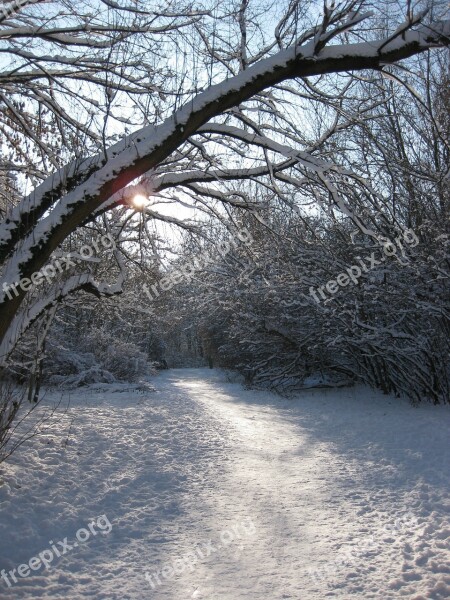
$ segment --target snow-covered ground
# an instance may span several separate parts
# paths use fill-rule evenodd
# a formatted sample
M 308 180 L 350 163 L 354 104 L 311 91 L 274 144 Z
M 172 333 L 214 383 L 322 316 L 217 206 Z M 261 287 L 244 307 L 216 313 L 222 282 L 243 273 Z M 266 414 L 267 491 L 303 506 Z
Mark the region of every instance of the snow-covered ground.
M 450 407 L 424 405 L 417 408 L 367 389 L 308 390 L 289 400 L 263 392 L 243 390 L 238 383 L 229 383 L 223 373 L 204 369 L 167 371 L 155 380 L 156 392 L 114 392 L 112 388 L 72 392 L 68 411 L 58 419 L 58 430 L 48 423 L 45 434 L 24 444 L 1 469 L 0 502 L 0 567 L 6 575 L 0 581 L 0 599 L 39 598 L 114 600 L 185 600 L 191 598 L 233 600 L 353 598 L 370 599 L 438 599 L 450 597 L 449 449 Z

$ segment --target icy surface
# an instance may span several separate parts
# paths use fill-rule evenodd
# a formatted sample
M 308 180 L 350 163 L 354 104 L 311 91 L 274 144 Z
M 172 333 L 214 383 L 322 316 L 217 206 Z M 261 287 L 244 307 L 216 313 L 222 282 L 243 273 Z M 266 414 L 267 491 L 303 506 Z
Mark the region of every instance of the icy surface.
M 448 533 L 449 407 L 413 406 L 364 388 L 304 390 L 293 400 L 282 399 L 265 392 L 247 391 L 216 370 L 168 370 L 153 381 L 158 391 L 116 389 L 107 385 L 71 393 L 69 410 L 59 417 L 58 427 L 47 425 L 45 434 L 26 443 L 1 469 L 0 502 L 0 568 L 9 571 L 49 547 L 49 540 L 73 539 L 76 531 L 98 515 L 105 514 L 112 524 L 112 532 L 92 538 L 53 562 L 50 571 L 37 570 L 10 588 L 0 579 L 0 598 L 54 598 L 110 600 L 185 600 L 191 598 L 230 600 L 356 598 L 373 599 L 438 599 L 450 597 Z M 207 547 L 215 549 L 177 575 L 162 580 L 155 588 L 144 578 L 200 547 Z M 230 542 L 232 528 L 240 533 Z M 243 522 L 252 524 L 245 530 L 239 528 Z

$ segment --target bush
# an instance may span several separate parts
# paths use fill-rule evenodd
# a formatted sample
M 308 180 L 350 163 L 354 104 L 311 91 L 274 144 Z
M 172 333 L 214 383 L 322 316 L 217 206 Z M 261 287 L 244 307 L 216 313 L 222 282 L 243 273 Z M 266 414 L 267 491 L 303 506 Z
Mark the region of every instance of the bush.
M 117 380 L 133 382 L 149 374 L 151 370 L 146 356 L 135 344 L 116 338 L 106 330 L 98 328 L 92 328 L 87 336 L 82 339 L 77 345 L 77 350 L 69 350 L 66 346 L 69 342 L 63 338 L 63 343 L 58 341 L 53 335 L 47 345 L 49 349 L 46 355 L 45 364 L 45 379 L 48 383 L 58 385 L 67 385 L 71 387 L 77 387 L 94 383 L 112 383 Z
M 139 349 L 136 345 L 130 342 L 126 342 L 115 337 L 106 330 L 98 328 L 93 328 L 85 339 L 85 349 L 91 352 L 100 366 L 114 375 L 117 379 L 125 381 L 135 381 L 149 374 L 149 366 L 146 354 Z

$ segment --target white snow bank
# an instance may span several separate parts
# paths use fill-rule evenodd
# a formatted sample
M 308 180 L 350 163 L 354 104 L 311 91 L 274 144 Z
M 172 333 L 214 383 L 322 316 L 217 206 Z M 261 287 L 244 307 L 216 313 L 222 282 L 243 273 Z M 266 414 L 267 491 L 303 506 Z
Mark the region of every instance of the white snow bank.
M 354 598 L 359 599 L 438 599 L 449 598 L 449 437 L 450 407 L 413 406 L 365 388 L 305 390 L 293 400 L 281 399 L 267 392 L 243 390 L 239 384 L 228 382 L 224 374 L 206 369 L 166 371 L 156 379 L 157 393 L 132 390 L 117 394 L 107 384 L 92 391 L 78 390 L 71 395 L 69 408 L 56 424 L 21 448 L 2 469 L 0 491 L 0 569 L 13 570 L 49 546 L 49 541 L 74 540 L 77 531 L 104 514 L 113 526 L 107 535 L 97 535 L 52 562 L 50 571 L 38 569 L 9 588 L 0 578 L 0 598 L 58 598 L 107 600 L 184 600 L 191 598 L 230 600 Z

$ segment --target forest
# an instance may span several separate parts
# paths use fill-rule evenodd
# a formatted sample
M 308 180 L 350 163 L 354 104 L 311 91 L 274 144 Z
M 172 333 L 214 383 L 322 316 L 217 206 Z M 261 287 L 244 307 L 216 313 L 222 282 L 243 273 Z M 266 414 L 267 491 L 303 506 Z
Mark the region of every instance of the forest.
M 449 243 L 450 122 L 449 7 L 445 0 L 225 0 L 80 0 L 3 0 L 0 9 L 0 461 L 8 466 L 9 457 L 57 418 L 58 407 L 47 412 L 49 398 L 65 401 L 120 389 L 141 397 L 160 385 L 189 387 L 194 368 L 206 378 L 222 376 L 248 393 L 287 400 L 309 394 L 365 390 L 362 396 L 392 403 L 392 410 L 444 410 L 450 398 Z

